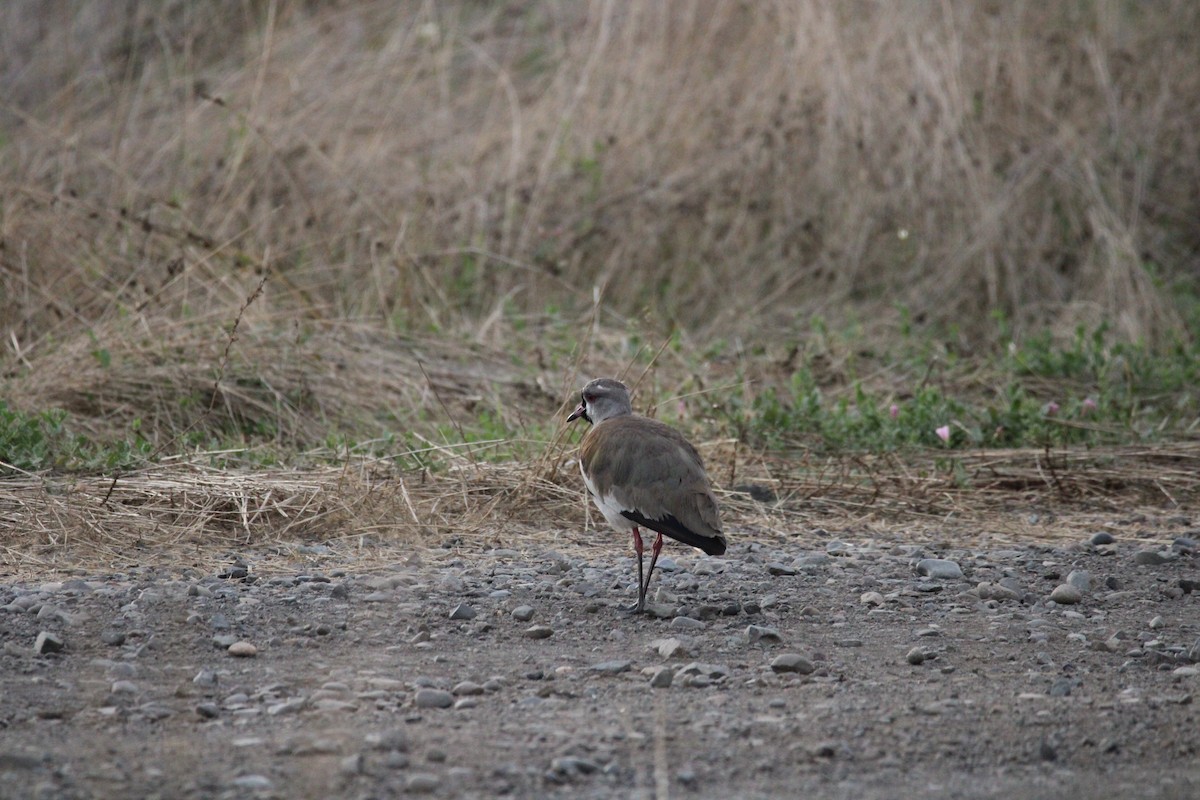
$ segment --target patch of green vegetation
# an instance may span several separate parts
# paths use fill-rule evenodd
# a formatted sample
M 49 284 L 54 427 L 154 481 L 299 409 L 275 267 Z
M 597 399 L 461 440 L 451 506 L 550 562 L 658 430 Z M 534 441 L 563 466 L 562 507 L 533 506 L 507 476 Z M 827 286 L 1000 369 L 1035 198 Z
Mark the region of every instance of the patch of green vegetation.
M 0 475 L 51 470 L 89 472 L 109 472 L 129 469 L 146 462 L 152 450 L 150 443 L 138 434 L 137 422 L 132 427 L 131 438 L 107 443 L 95 442 L 83 435 L 71 431 L 68 425 L 68 415 L 64 410 L 52 409 L 31 413 L 11 408 L 0 398 L 0 463 Z
M 1200 380 L 1200 347 L 1186 342 L 1158 352 L 1135 344 L 1112 341 L 1107 325 L 1090 331 L 1080 328 L 1070 342 L 1057 343 L 1047 334 L 1011 342 L 1003 352 L 965 358 L 954 356 L 949 348 L 918 338 L 905 326 L 897 343 L 883 353 L 852 346 L 840 363 L 842 381 L 818 381 L 826 360 L 823 344 L 818 355 L 804 354 L 788 382 L 753 393 L 732 392 L 720 410 L 739 437 L 766 449 L 802 445 L 819 450 L 885 452 L 911 448 L 1005 448 L 1144 443 L 1194 431 L 1200 424 L 1200 413 L 1194 388 Z M 829 333 L 820 326 L 814 333 L 824 341 Z

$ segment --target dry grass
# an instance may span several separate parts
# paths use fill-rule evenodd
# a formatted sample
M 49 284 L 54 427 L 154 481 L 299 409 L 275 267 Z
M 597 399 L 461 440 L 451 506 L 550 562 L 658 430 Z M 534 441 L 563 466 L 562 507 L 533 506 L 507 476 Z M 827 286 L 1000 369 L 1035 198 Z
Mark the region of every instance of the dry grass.
M 31 350 L 118 313 L 172 316 L 237 303 L 258 271 L 273 276 L 269 309 L 320 319 L 469 326 L 502 308 L 587 307 L 597 285 L 613 309 L 712 335 L 793 323 L 808 316 L 877 318 L 903 303 L 920 319 L 955 323 L 968 335 L 986 337 L 988 313 L 999 310 L 1022 327 L 1114 320 L 1122 335 L 1152 339 L 1178 330 L 1178 319 L 1155 279 L 1194 273 L 1200 215 L 1194 29 L 1200 26 L 1200 7 L 1184 0 L 1138 5 L 1112 0 L 1058 4 L 813 2 L 764 4 L 685 2 L 348 3 L 331 5 L 271 0 L 126 4 L 96 0 L 85 4 L 6 3 L 0 13 L 4 141 L 0 324 L 14 348 Z
M 300 560 L 298 544 L 345 541 L 362 553 L 350 567 L 369 571 L 395 559 L 394 550 L 383 548 L 381 561 L 373 555 L 377 544 L 402 542 L 418 550 L 447 545 L 470 551 L 495 547 L 574 549 L 611 553 L 623 546 L 590 509 L 576 472 L 572 446 L 561 441 L 538 460 L 523 464 L 480 464 L 453 447 L 442 454 L 456 462 L 446 473 L 403 472 L 389 460 L 352 458 L 340 466 L 304 469 L 239 471 L 206 467 L 202 459 L 174 460 L 118 478 L 27 476 L 0 482 L 0 526 L 9 531 L 0 547 L 0 574 L 88 568 L 120 569 L 130 564 L 212 564 L 218 552 Z M 743 452 L 730 442 L 713 442 L 703 448 L 718 483 L 731 540 L 767 543 L 784 538 L 819 545 L 831 534 L 852 537 L 931 539 L 957 547 L 979 542 L 1065 541 L 1122 521 L 1146 526 L 1138 535 L 1162 539 L 1162 526 L 1152 521 L 1171 508 L 1187 508 L 1200 500 L 1200 444 L 1181 444 L 1152 449 L 1118 448 L 1100 451 L 982 453 L 961 458 L 955 471 L 937 463 L 879 457 L 834 458 L 821 460 L 768 458 Z M 774 499 L 762 502 L 747 494 L 750 484 L 773 493 Z

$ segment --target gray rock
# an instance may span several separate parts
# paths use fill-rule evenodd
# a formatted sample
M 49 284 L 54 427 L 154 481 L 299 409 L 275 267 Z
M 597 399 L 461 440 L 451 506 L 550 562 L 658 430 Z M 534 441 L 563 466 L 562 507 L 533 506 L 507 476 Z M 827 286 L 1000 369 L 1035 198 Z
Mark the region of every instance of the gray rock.
M 918 665 L 923 664 L 927 657 L 925 651 L 919 647 L 913 647 L 906 653 L 905 660 L 912 665 Z
M 1081 591 L 1073 585 L 1065 583 L 1057 586 L 1051 593 L 1049 599 L 1059 604 L 1068 605 L 1078 604 L 1083 598 Z
M 884 596 L 880 593 L 876 591 L 869 591 L 863 593 L 860 597 L 860 603 L 871 606 L 882 606 L 886 602 Z
M 451 611 L 449 619 L 454 620 L 467 620 L 474 619 L 477 615 L 477 611 L 472 607 L 466 604 L 459 604 Z
M 551 771 L 559 775 L 568 776 L 591 774 L 597 772 L 600 768 L 596 762 L 587 759 L 571 756 L 564 756 L 553 759 L 550 766 Z
M 704 622 L 690 617 L 682 616 L 672 619 L 670 626 L 672 630 L 679 631 L 696 631 L 701 630 L 708 626 Z
M 202 669 L 193 677 L 192 681 L 196 686 L 211 687 L 216 687 L 219 681 L 218 674 L 212 670 Z
M 484 687 L 477 683 L 470 681 L 462 681 L 454 686 L 451 691 L 455 696 L 469 696 L 480 695 L 484 693 Z
M 1085 570 L 1072 570 L 1068 575 L 1066 579 L 1066 583 L 1076 588 L 1082 594 L 1088 594 L 1091 590 L 1091 582 L 1090 573 Z
M 975 590 L 981 600 L 988 600 L 1007 601 L 1020 599 L 1020 594 L 1012 589 L 1002 585 L 988 582 L 980 582 Z
M 553 629 L 547 626 L 539 625 L 534 625 L 525 630 L 524 634 L 527 638 L 536 639 L 547 639 L 553 635 Z
M 197 715 L 205 719 L 216 719 L 220 714 L 220 710 L 219 706 L 211 702 L 204 702 L 197 705 L 195 709 Z
M 513 609 L 511 613 L 512 617 L 518 621 L 523 622 L 527 622 L 533 618 L 535 612 L 534 608 L 528 605 L 522 605 Z
M 100 638 L 105 645 L 116 647 L 124 644 L 126 640 L 126 635 L 124 632 L 110 629 L 102 632 Z
M 678 638 L 671 637 L 671 638 L 653 640 L 650 645 L 662 658 L 667 659 L 675 657 L 687 657 L 690 653 L 689 648 Z
M 649 602 L 645 604 L 644 612 L 647 616 L 658 619 L 671 619 L 675 617 L 676 607 L 672 604 L 653 602 Z
M 769 574 L 773 576 L 791 576 L 797 574 L 797 568 L 787 565 L 775 562 L 767 564 L 766 568 Z
M 731 671 L 727 666 L 697 662 L 692 662 L 677 670 L 676 676 L 686 681 L 686 685 L 701 687 L 723 682 L 730 677 Z
M 431 708 L 450 708 L 454 703 L 454 696 L 448 691 L 431 688 L 422 688 L 415 693 L 414 700 L 414 705 L 418 708 L 426 709 Z
M 1151 550 L 1142 550 L 1134 553 L 1133 558 L 1134 563 L 1139 565 L 1154 566 L 1160 565 L 1169 561 L 1173 556 L 1169 554 Z
M 650 680 L 650 684 L 652 688 L 667 688 L 671 686 L 674 676 L 674 670 L 666 666 L 655 669 Z
M 1117 541 L 1110 533 L 1104 532 L 1098 532 L 1089 539 L 1089 543 L 1092 545 L 1109 545 L 1113 544 Z
M 251 791 L 261 791 L 271 789 L 273 785 L 272 781 L 266 776 L 257 774 L 252 774 L 239 777 L 232 781 L 233 786 L 239 789 Z
M 65 646 L 64 640 L 58 634 L 47 631 L 41 631 L 37 636 L 34 646 L 34 650 L 39 654 L 45 654 L 61 652 Z
M 368 735 L 365 740 L 376 751 L 391 751 L 406 752 L 409 748 L 409 740 L 407 731 L 403 728 L 393 728 L 377 734 Z
M 274 704 L 267 707 L 267 714 L 271 716 L 276 716 L 294 713 L 299 711 L 308 706 L 308 699 L 305 697 L 294 697 L 283 702 Z
M 963 578 L 963 573 L 961 568 L 955 561 L 944 559 L 927 558 L 919 561 L 916 566 L 916 574 L 927 577 L 946 580 Z
M 258 648 L 253 644 L 246 641 L 237 641 L 227 647 L 227 651 L 230 656 L 241 658 L 252 658 L 257 656 Z
M 110 688 L 110 693 L 116 695 L 133 695 L 138 693 L 138 687 L 134 682 L 127 680 L 119 680 L 113 682 Z
M 815 671 L 815 667 L 811 661 L 796 653 L 782 653 L 774 658 L 770 663 L 770 668 L 776 673 L 789 673 L 810 674 Z
M 632 662 L 628 660 L 614 660 L 610 661 L 600 662 L 589 666 L 589 670 L 596 673 L 613 675 L 622 673 L 627 671 L 632 667 Z
M 339 772 L 346 775 L 357 775 L 363 772 L 364 760 L 361 753 L 357 753 L 343 757 L 339 762 Z
M 405 786 L 406 792 L 414 794 L 426 794 L 436 792 L 439 788 L 441 784 L 441 780 L 437 775 L 430 773 L 414 773 L 408 776 Z
M 782 639 L 777 629 L 772 627 L 753 625 L 747 626 L 745 633 L 748 641 L 752 643 L 761 641 L 764 642 L 781 642 Z

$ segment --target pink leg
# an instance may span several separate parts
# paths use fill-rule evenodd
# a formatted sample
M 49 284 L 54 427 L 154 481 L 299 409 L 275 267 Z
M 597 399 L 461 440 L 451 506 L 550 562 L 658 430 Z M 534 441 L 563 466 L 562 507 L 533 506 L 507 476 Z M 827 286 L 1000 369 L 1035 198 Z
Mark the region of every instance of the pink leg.
M 632 611 L 639 613 L 644 610 L 645 600 L 645 592 L 643 582 L 643 562 L 644 544 L 638 528 L 635 526 L 632 531 L 635 552 L 637 553 L 638 559 L 638 572 L 639 590 L 637 604 Z
M 645 585 L 640 591 L 640 595 L 644 598 L 648 591 L 650 581 L 652 577 L 655 566 L 663 545 L 663 537 L 659 532 L 652 546 L 652 557 L 648 573 L 646 574 Z

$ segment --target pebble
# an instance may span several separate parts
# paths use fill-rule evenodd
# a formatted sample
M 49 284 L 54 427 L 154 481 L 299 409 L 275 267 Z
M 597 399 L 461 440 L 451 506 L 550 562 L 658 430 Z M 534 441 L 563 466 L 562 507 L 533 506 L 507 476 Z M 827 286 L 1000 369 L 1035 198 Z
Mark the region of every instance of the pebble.
M 885 599 L 883 595 L 876 591 L 870 591 L 863 593 L 860 597 L 860 602 L 863 604 L 873 606 L 880 606 L 885 603 Z
M 628 660 L 614 660 L 596 663 L 590 666 L 589 670 L 596 673 L 614 675 L 628 671 L 632 667 L 632 662 Z
M 552 773 L 563 776 L 569 776 L 589 774 L 597 772 L 600 768 L 596 762 L 587 759 L 571 756 L 555 757 L 551 762 L 550 769 Z
M 469 620 L 474 619 L 477 615 L 477 611 L 469 605 L 465 604 L 458 604 L 451 612 L 449 618 L 452 620 Z
M 682 616 L 672 619 L 670 626 L 672 630 L 679 631 L 694 631 L 701 630 L 707 627 L 705 622 L 690 617 Z
M 650 686 L 653 688 L 667 688 L 671 686 L 674 678 L 674 671 L 669 667 L 662 666 L 655 669 L 650 678 Z
M 690 650 L 680 639 L 672 637 L 670 638 L 653 640 L 650 644 L 651 648 L 657 651 L 660 657 L 667 659 L 674 657 L 685 657 L 690 655 Z
M 916 566 L 916 571 L 918 575 L 936 579 L 956 579 L 964 577 L 960 565 L 953 560 L 927 558 L 919 561 Z
M 926 659 L 926 653 L 921 647 L 913 647 L 906 653 L 905 660 L 912 665 L 921 665 Z
M 1089 539 L 1089 543 L 1092 545 L 1109 545 L 1113 544 L 1117 541 L 1110 533 L 1104 532 L 1098 532 Z
M 1163 564 L 1170 560 L 1172 556 L 1153 550 L 1141 550 L 1134 553 L 1133 558 L 1134 563 L 1139 565 L 1154 566 Z
M 1200 542 L 1193 538 L 1181 536 L 1174 539 L 1172 543 L 1172 551 L 1177 553 L 1190 554 L 1200 549 Z
M 429 688 L 422 688 L 415 693 L 414 700 L 414 705 L 418 708 L 426 709 L 431 708 L 450 708 L 454 703 L 454 697 L 451 692 L 439 689 Z
M 308 699 L 305 697 L 296 697 L 283 702 L 270 705 L 267 708 L 267 714 L 271 716 L 276 716 L 294 713 L 308 706 Z
M 533 618 L 535 611 L 533 607 L 528 605 L 522 605 L 512 609 L 511 616 L 518 621 L 523 622 L 528 622 Z
M 797 573 L 797 569 L 792 566 L 779 563 L 769 563 L 766 568 L 769 574 L 773 576 L 792 576 Z
M 462 681 L 454 686 L 451 691 L 453 695 L 460 696 L 469 696 L 480 695 L 484 693 L 484 687 L 477 683 L 470 681 Z
M 1066 579 L 1066 583 L 1074 587 L 1082 594 L 1088 594 L 1091 590 L 1091 580 L 1090 573 L 1085 570 L 1072 570 L 1068 575 Z
M 980 582 L 976 588 L 977 595 L 983 600 L 995 600 L 999 601 L 1014 600 L 1018 600 L 1021 595 L 1016 591 L 1003 585 L 986 582 Z
M 799 654 L 790 652 L 777 655 L 770 663 L 770 667 L 774 673 L 789 673 L 810 674 L 816 670 L 813 663 Z
M 781 642 L 782 639 L 777 629 L 772 627 L 753 625 L 747 626 L 745 633 L 748 640 L 751 643 L 760 641 L 769 642 Z
M 58 634 L 47 631 L 40 631 L 36 638 L 34 646 L 34 650 L 39 654 L 45 654 L 61 652 L 65 646 L 64 640 Z
M 1073 585 L 1065 583 L 1057 586 L 1051 593 L 1049 599 L 1057 603 L 1067 605 L 1080 603 L 1083 598 L 1081 591 Z
M 524 634 L 527 638 L 536 639 L 547 639 L 553 635 L 553 629 L 547 626 L 539 625 L 535 625 L 526 629 Z
M 258 648 L 253 644 L 246 641 L 236 641 L 228 646 L 227 651 L 230 656 L 242 658 L 252 658 L 257 656 Z
M 409 775 L 405 785 L 406 792 L 416 794 L 426 794 L 436 792 L 439 788 L 441 784 L 441 780 L 437 775 L 430 773 L 414 773 Z
M 409 748 L 409 739 L 407 731 L 403 728 L 392 728 L 376 734 L 369 734 L 366 738 L 367 744 L 377 751 L 391 751 L 406 752 Z
M 676 606 L 665 603 L 649 602 L 645 604 L 644 612 L 647 616 L 658 619 L 671 619 L 675 617 L 676 611 Z
M 130 695 L 137 694 L 138 688 L 134 682 L 127 680 L 119 680 L 113 682 L 110 688 L 110 693 L 116 695 L 125 694 Z
M 273 784 L 268 777 L 258 774 L 253 774 L 235 778 L 232 783 L 235 788 L 252 791 L 260 791 L 272 789 Z

